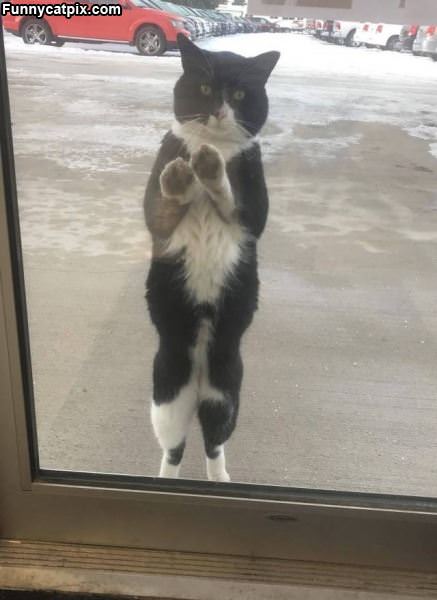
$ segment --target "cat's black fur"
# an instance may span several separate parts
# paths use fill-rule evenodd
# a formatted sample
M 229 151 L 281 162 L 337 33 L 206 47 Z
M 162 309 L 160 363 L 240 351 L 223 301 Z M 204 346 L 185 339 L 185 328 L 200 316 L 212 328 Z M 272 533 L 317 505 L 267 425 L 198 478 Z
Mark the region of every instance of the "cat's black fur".
M 182 56 L 184 73 L 175 85 L 174 96 L 174 110 L 176 118 L 181 122 L 190 120 L 190 116 L 194 114 L 206 117 L 214 113 L 222 104 L 225 99 L 236 112 L 236 116 L 251 136 L 256 135 L 265 123 L 268 113 L 268 99 L 264 86 L 279 56 L 277 52 L 271 52 L 252 58 L 245 58 L 231 52 L 219 52 L 199 51 L 194 45 L 188 46 L 181 38 L 180 43 L 184 49 Z M 213 93 L 209 96 L 203 96 L 192 91 L 198 89 L 201 83 L 207 83 L 211 85 Z M 236 89 L 242 89 L 245 93 L 244 99 L 240 102 L 233 100 L 231 92 Z
M 170 403 L 190 378 L 191 368 L 190 350 L 194 345 L 201 320 L 209 318 L 213 325 L 213 336 L 208 349 L 209 378 L 211 385 L 224 393 L 225 402 L 210 401 L 206 398 L 199 398 L 198 413 L 204 436 L 206 454 L 210 458 L 216 458 L 216 448 L 227 440 L 234 429 L 238 413 L 243 367 L 240 351 L 240 342 L 243 334 L 251 322 L 258 303 L 257 242 L 265 227 L 268 210 L 268 200 L 259 145 L 255 143 L 232 158 L 225 166 L 236 203 L 237 219 L 249 234 L 240 261 L 224 286 L 219 299 L 214 305 L 195 303 L 186 292 L 184 284 L 184 256 L 171 257 L 160 255 L 153 257 L 146 283 L 147 291 L 146 296 L 151 319 L 159 334 L 159 348 L 154 360 L 153 371 L 153 395 L 155 404 Z M 180 39 L 184 73 L 176 84 L 174 94 L 174 108 L 177 121 L 184 122 L 194 114 L 206 119 L 221 107 L 223 100 L 233 103 L 236 116 L 248 133 L 248 139 L 260 130 L 267 117 L 268 103 L 264 85 L 278 57 L 274 52 L 257 59 L 247 59 L 228 52 L 205 52 Z M 153 234 L 153 225 L 147 209 L 156 203 L 160 193 L 159 178 L 165 166 L 177 157 L 189 160 L 190 156 L 182 140 L 169 131 L 164 138 L 149 180 L 145 197 L 146 220 Z M 169 449 L 168 462 L 177 465 L 182 459 L 185 439 L 177 447 Z M 199 85 L 206 81 L 211 85 L 213 93 L 207 97 L 198 94 Z M 232 90 L 244 89 L 246 95 L 241 103 L 232 102 Z

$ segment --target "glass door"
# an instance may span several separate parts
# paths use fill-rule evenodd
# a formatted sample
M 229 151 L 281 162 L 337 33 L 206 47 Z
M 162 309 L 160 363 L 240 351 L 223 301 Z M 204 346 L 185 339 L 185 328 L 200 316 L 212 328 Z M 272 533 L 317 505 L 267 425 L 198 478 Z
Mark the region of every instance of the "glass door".
M 2 271 L 4 335 L 5 395 L 8 399 L 9 451 L 18 435 L 20 490 L 27 486 L 38 504 L 46 494 L 60 495 L 72 508 L 84 493 L 96 509 L 105 496 L 113 505 L 132 499 L 131 525 L 146 522 L 145 512 L 161 498 L 167 519 L 176 511 L 182 529 L 188 533 L 194 510 L 203 518 L 220 513 L 227 523 L 237 522 L 249 505 L 254 509 L 244 525 L 247 536 L 267 540 L 268 553 L 301 555 L 278 524 L 303 511 L 295 539 L 319 539 L 323 517 L 333 510 L 339 519 L 375 512 L 385 533 L 385 515 L 434 515 L 437 478 L 434 457 L 437 422 L 436 393 L 436 165 L 435 52 L 430 22 L 407 28 L 380 21 L 376 10 L 372 23 L 304 20 L 281 29 L 281 22 L 221 17 L 183 19 L 176 14 L 142 7 L 136 2 L 124 9 L 139 18 L 154 13 L 154 25 L 143 23 L 127 45 L 69 42 L 51 28 L 49 17 L 35 21 L 40 37 L 28 44 L 29 22 L 4 15 L 2 51 L 2 108 L 3 212 Z M 206 526 L 218 537 L 199 544 L 208 551 L 226 551 L 228 539 L 213 517 Z M 161 235 L 147 215 L 161 201 L 160 218 L 172 231 Z M 191 198 L 177 168 L 203 192 Z M 168 531 L 162 544 L 183 549 L 187 545 Z M 150 540 L 159 545 L 159 526 L 149 525 Z M 242 554 L 249 546 L 242 536 L 233 547 Z M 221 173 L 201 175 L 210 160 Z M 338 538 L 338 558 L 348 558 Z M 249 535 L 259 511 L 263 520 Z M 326 539 L 314 554 L 323 558 Z M 112 534 L 121 543 L 123 526 Z M 142 544 L 131 528 L 131 543 Z M 189 548 L 199 543 L 187 533 Z M 146 222 L 142 206 L 146 188 Z M 315 557 L 307 545 L 304 557 Z M 217 176 L 220 187 L 207 183 Z

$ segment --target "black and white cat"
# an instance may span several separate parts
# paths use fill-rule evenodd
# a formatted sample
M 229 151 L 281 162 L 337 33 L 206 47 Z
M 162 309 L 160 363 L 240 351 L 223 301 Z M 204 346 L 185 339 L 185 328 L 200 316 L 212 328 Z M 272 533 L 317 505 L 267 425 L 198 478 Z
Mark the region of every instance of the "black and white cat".
M 174 110 L 176 119 L 172 130 L 166 134 L 154 165 L 145 193 L 145 217 L 153 242 L 153 256 L 147 280 L 147 300 L 151 319 L 159 334 L 159 348 L 154 360 L 153 381 L 152 424 L 163 453 L 160 476 L 177 478 L 184 451 L 186 438 L 193 416 L 197 414 L 202 428 L 207 460 L 207 475 L 210 480 L 229 481 L 225 463 L 224 446 L 236 426 L 243 369 L 239 343 L 257 308 L 258 288 L 256 243 L 265 226 L 268 210 L 268 197 L 264 177 L 260 149 L 255 137 L 267 120 L 268 106 L 265 84 L 279 57 L 279 52 L 269 52 L 249 59 L 233 53 L 203 51 L 181 34 L 178 39 L 184 71 L 174 88 Z

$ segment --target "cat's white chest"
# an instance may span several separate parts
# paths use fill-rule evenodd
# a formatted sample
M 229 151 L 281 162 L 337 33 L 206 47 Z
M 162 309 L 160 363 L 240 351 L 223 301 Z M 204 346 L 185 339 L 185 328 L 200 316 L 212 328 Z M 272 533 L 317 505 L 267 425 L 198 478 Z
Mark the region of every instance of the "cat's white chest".
M 248 137 L 241 128 L 237 124 L 234 118 L 226 118 L 220 123 L 221 127 L 212 127 L 206 126 L 196 121 L 190 121 L 183 123 L 175 122 L 172 127 L 173 134 L 183 140 L 188 152 L 191 154 L 198 150 L 201 144 L 211 144 L 219 150 L 227 163 L 229 161 L 245 149 L 250 148 L 256 141 L 255 137 Z
M 185 283 L 187 291 L 196 303 L 212 303 L 216 302 L 239 260 L 243 249 L 244 233 L 239 223 L 226 223 L 218 214 L 211 201 L 206 194 L 200 194 L 191 204 L 187 213 L 174 232 L 168 245 L 167 251 L 171 253 L 183 252 L 185 276 Z

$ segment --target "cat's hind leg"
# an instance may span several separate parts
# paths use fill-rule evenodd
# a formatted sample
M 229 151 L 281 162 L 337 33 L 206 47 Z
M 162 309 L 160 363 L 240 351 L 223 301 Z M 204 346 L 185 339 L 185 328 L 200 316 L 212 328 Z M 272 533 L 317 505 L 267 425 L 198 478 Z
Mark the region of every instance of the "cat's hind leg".
M 235 426 L 234 408 L 231 402 L 226 399 L 222 400 L 210 400 L 206 399 L 201 401 L 198 411 L 199 420 L 201 424 L 204 440 L 206 459 L 207 475 L 209 480 L 214 481 L 230 481 L 230 477 L 226 469 L 226 465 L 224 444 L 230 436 Z
M 196 410 L 198 393 L 197 385 L 191 374 L 192 370 L 188 353 L 178 352 L 165 352 L 160 350 L 155 357 L 154 366 L 154 392 L 151 411 L 151 419 L 155 435 L 163 451 L 159 477 L 178 478 L 181 463 L 184 452 L 186 439 L 191 422 Z
M 226 467 L 224 444 L 230 437 L 235 429 L 239 406 L 239 394 L 241 385 L 243 369 L 240 355 L 238 351 L 221 353 L 216 351 L 213 345 L 209 352 L 209 377 L 202 382 L 200 403 L 198 410 L 198 417 L 202 428 L 206 457 L 206 462 L 208 479 L 216 481 L 231 481 Z

